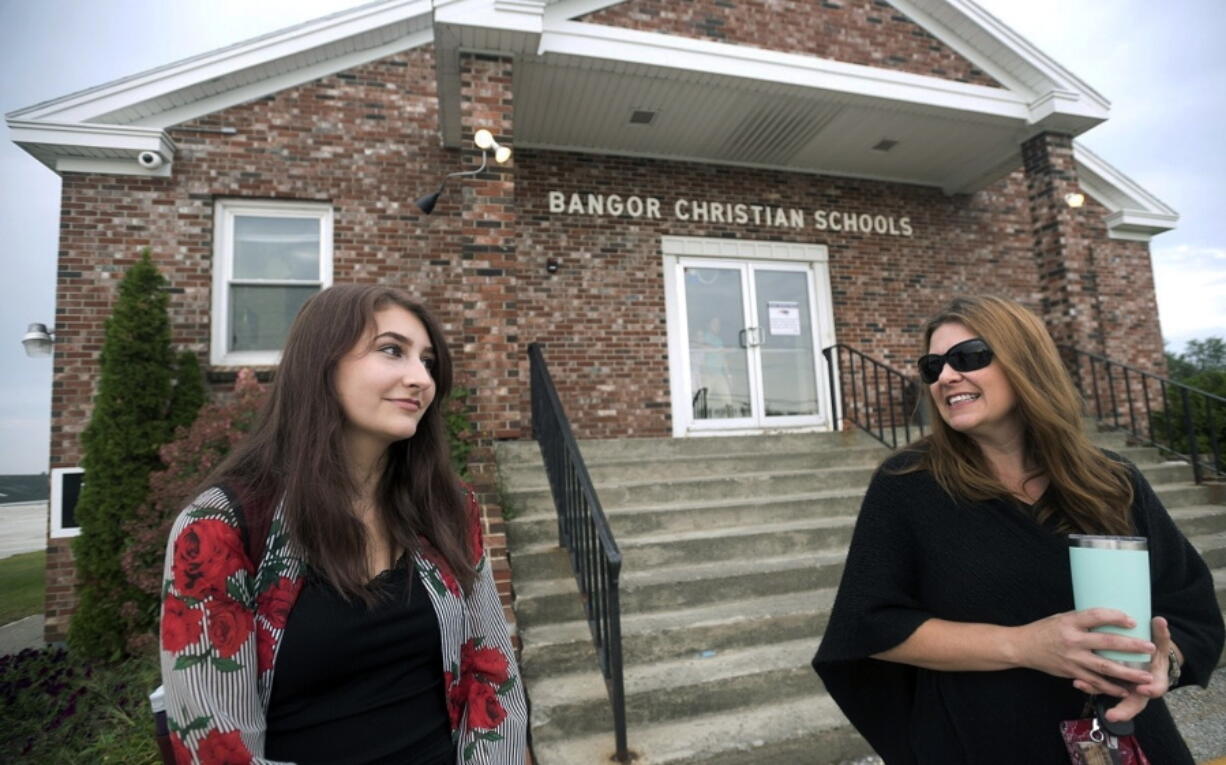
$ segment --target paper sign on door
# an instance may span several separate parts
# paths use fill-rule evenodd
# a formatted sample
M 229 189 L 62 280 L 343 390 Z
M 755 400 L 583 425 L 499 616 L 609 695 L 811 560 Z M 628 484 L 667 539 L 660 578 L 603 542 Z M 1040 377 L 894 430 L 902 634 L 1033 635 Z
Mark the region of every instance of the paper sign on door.
M 771 335 L 786 335 L 799 336 L 801 332 L 799 303 L 792 301 L 770 301 L 768 304 L 769 328 Z

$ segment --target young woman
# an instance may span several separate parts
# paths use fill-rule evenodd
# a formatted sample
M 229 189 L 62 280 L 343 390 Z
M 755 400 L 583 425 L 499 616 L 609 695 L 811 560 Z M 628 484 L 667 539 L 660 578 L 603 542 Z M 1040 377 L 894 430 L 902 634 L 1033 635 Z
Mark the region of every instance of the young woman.
M 526 743 L 526 710 L 503 613 L 483 547 L 480 514 L 474 495 L 459 483 L 450 466 L 442 406 L 452 386 L 452 362 L 436 321 L 402 291 L 378 285 L 329 287 L 306 302 L 291 328 L 265 410 L 257 424 L 175 522 L 168 545 L 161 630 L 162 672 L 176 758 L 183 763 L 521 763 Z
M 928 404 L 937 415 L 930 436 L 887 460 L 872 481 L 861 510 L 838 595 L 814 667 L 846 715 L 888 764 L 1068 763 L 1058 723 L 1081 717 L 1088 693 L 1118 697 L 1107 718 L 1114 721 L 1135 718 L 1138 741 L 1154 763 L 1193 763 L 1161 697 L 1173 684 L 1206 684 L 1223 650 L 1223 626 L 1210 573 L 1135 467 L 1096 448 L 1085 435 L 1080 399 L 1042 322 L 1020 305 L 999 298 L 957 299 L 927 325 L 919 368 Z M 1102 609 L 1074 612 L 1066 537 L 1069 532 L 1145 536 L 1149 542 L 1153 603 L 1152 642 L 1090 631 L 1100 625 L 1132 626 L 1125 613 Z M 1142 652 L 1154 656 L 1146 671 L 1098 658 L 1095 648 Z

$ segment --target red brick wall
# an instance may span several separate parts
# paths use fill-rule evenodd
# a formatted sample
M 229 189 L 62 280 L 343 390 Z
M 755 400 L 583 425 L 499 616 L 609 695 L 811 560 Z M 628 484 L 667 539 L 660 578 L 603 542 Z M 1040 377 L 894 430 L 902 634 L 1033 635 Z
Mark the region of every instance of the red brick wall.
M 901 71 L 994 87 L 1004 87 L 884 0 L 629 0 L 576 19 L 580 21 L 743 45 Z

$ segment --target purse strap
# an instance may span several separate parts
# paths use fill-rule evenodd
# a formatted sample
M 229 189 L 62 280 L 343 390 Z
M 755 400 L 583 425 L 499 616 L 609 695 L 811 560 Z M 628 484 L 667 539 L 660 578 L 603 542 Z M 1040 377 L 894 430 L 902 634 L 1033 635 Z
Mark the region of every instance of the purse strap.
M 1112 722 L 1108 721 L 1106 715 L 1108 697 L 1096 694 L 1093 698 L 1094 712 L 1099 722 L 1099 726 L 1109 734 L 1118 738 L 1135 735 L 1135 725 L 1132 719 L 1124 721 Z

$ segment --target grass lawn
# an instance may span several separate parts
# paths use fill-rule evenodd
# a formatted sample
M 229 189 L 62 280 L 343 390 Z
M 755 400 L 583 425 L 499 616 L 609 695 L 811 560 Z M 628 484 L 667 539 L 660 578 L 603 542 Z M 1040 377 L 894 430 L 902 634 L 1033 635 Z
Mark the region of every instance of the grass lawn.
M 44 605 L 44 585 L 45 551 L 37 551 L 11 556 L 0 560 L 0 593 L 4 593 L 0 600 L 0 626 L 31 615 L 42 613 Z

